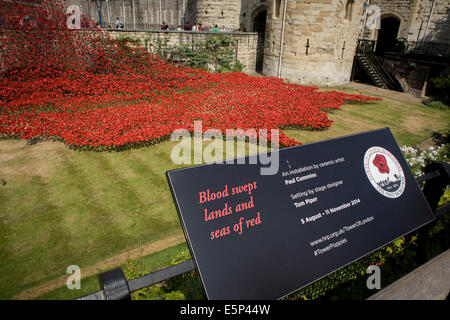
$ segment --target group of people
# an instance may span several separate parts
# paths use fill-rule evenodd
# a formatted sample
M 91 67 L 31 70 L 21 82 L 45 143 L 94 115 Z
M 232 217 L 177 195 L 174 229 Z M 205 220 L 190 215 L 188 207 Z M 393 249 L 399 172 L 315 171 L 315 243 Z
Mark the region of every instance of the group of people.
M 225 32 L 227 31 L 224 25 L 222 27 L 220 30 L 217 24 L 210 30 L 206 27 L 203 26 L 202 23 L 193 23 L 195 24 L 191 26 L 189 22 L 187 21 L 184 26 L 184 28 L 182 25 L 178 26 L 177 31 L 194 31 L 192 32 L 203 31 L 221 32 Z
M 123 23 L 120 19 L 118 16 L 115 23 L 116 29 L 120 29 L 119 30 L 124 28 L 124 24 Z
M 189 22 L 190 21 L 187 21 L 184 26 L 180 25 L 178 26 L 176 30 L 179 31 L 191 31 L 195 32 L 199 31 L 226 32 L 228 31 L 226 29 L 224 25 L 220 30 L 217 24 L 209 30 L 208 28 L 203 26 L 202 23 L 195 23 L 191 26 Z M 124 23 L 119 19 L 121 18 L 117 17 L 115 24 L 116 29 L 120 29 L 119 30 L 124 28 Z M 160 29 L 163 30 L 169 30 L 169 26 L 165 21 L 161 24 Z M 245 30 L 239 29 L 238 32 L 245 32 Z

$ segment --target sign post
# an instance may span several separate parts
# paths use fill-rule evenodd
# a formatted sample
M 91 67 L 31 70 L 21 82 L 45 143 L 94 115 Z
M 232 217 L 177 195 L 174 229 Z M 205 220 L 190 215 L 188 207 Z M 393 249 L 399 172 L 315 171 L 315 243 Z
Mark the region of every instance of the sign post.
M 167 176 L 190 250 L 199 272 L 208 299 L 279 299 L 351 263 L 402 236 L 432 221 L 434 217 L 391 132 L 388 128 L 317 143 L 273 151 L 279 153 L 279 172 L 274 175 L 260 175 L 260 166 L 247 157 L 246 164 L 223 165 L 219 164 L 208 164 L 166 172 Z

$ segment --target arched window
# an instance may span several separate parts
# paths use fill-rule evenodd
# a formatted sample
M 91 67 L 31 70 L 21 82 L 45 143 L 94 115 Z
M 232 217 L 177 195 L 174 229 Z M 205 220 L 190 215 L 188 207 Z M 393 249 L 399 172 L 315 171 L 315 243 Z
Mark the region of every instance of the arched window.
M 354 0 L 348 0 L 345 9 L 345 19 L 351 21 L 352 17 L 352 13 L 353 9 Z

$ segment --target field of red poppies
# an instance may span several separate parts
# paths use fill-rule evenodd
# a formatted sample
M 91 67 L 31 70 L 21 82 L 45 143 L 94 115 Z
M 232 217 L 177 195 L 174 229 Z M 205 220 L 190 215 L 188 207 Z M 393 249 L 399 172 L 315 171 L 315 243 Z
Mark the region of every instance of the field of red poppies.
M 1 2 L 0 9 L 3 26 L 0 30 L 0 135 L 4 137 L 17 137 L 37 140 L 51 138 L 61 140 L 72 148 L 101 151 L 120 150 L 152 144 L 167 138 L 175 129 L 182 128 L 193 130 L 194 120 L 203 121 L 203 130 L 214 128 L 223 132 L 227 129 L 269 129 L 292 127 L 323 129 L 330 127 L 333 123 L 328 117 L 328 110 L 337 109 L 347 101 L 369 101 L 375 98 L 329 91 L 320 93 L 317 88 L 288 84 L 279 79 L 264 77 L 253 77 L 240 73 L 214 74 L 177 65 L 171 65 L 144 51 L 139 45 L 123 40 L 111 40 L 105 32 L 95 28 L 83 17 L 82 30 L 70 30 L 67 26 L 68 15 L 58 1 L 42 0 L 38 5 L 25 2 L 15 3 L 13 9 L 10 2 Z M 280 145 L 289 146 L 301 143 L 288 137 L 280 131 Z

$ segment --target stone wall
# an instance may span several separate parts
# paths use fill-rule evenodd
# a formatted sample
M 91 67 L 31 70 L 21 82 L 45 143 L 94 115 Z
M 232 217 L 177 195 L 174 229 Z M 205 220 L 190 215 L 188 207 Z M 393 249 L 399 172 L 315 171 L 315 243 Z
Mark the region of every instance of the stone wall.
M 236 31 L 240 28 L 248 31 L 252 31 L 252 18 L 255 11 L 266 5 L 266 0 L 160 0 L 104 0 L 102 8 L 102 21 L 105 26 L 113 27 L 117 17 L 126 24 L 126 29 L 159 29 L 160 25 L 164 20 L 172 29 L 176 29 L 177 26 L 183 24 L 183 12 L 185 15 L 185 21 L 189 21 L 191 25 L 196 22 L 201 24 L 211 30 L 216 23 L 221 29 L 224 25 L 227 31 Z M 79 5 L 82 9 L 84 15 L 95 22 L 99 21 L 98 9 L 95 4 L 95 0 L 63 0 L 66 5 Z
M 434 0 L 435 6 L 430 20 L 430 18 L 433 0 L 371 0 L 369 4 L 379 6 L 381 10 L 381 18 L 393 16 L 400 20 L 400 26 L 397 38 L 404 38 L 410 41 L 429 41 L 450 43 L 450 0 Z M 370 30 L 366 29 L 363 36 L 368 39 L 376 40 L 378 34 L 377 30 Z
M 241 0 L 189 0 L 189 8 L 193 9 L 191 19 L 191 23 L 198 22 L 210 29 L 216 25 L 220 28 L 225 27 L 229 31 L 237 31 L 240 25 Z
M 354 0 L 351 18 L 345 19 L 347 1 L 337 0 L 288 0 L 281 70 L 281 77 L 293 82 L 304 84 L 327 85 L 339 85 L 349 83 L 359 30 L 363 4 L 362 0 Z M 277 76 L 280 51 L 281 32 L 282 26 L 283 0 L 279 17 L 277 17 L 274 8 L 274 1 L 270 0 L 268 4 L 268 14 L 265 45 L 263 74 L 269 76 Z M 306 46 L 309 40 L 308 54 L 306 52 Z
M 183 9 L 183 0 L 155 0 L 110 0 L 103 1 L 102 12 L 102 25 L 113 27 L 118 16 L 128 29 L 159 29 L 162 22 L 165 21 L 173 30 L 182 23 Z M 79 5 L 82 9 L 82 13 L 91 20 L 98 22 L 99 18 L 98 10 L 94 0 L 63 0 L 66 6 L 71 5 Z M 161 2 L 161 11 L 160 9 Z
M 322 85 L 341 85 L 349 81 L 358 37 L 362 35 L 366 38 L 377 40 L 378 30 L 364 30 L 362 15 L 363 3 L 378 5 L 381 9 L 381 18 L 395 16 L 401 21 L 398 38 L 405 38 L 411 41 L 422 40 L 450 43 L 450 0 L 290 0 L 288 2 L 282 57 L 280 66 L 281 77 L 296 83 Z M 261 10 L 267 9 L 266 34 L 259 37 L 264 44 L 264 50 L 258 49 L 256 34 L 233 34 L 239 41 L 237 52 L 241 61 L 246 65 L 246 71 L 253 71 L 255 66 L 255 56 L 263 51 L 263 74 L 269 76 L 278 76 L 283 8 L 285 0 L 110 0 L 103 2 L 103 21 L 114 23 L 117 17 L 124 21 L 128 29 L 133 29 L 137 23 L 139 30 L 158 30 L 161 21 L 166 21 L 174 31 L 185 19 L 191 23 L 197 22 L 210 29 L 217 24 L 220 28 L 225 27 L 227 31 L 234 31 L 239 28 L 253 31 L 253 18 Z M 188 43 L 200 41 L 214 33 L 164 33 L 153 31 L 145 33 L 147 37 L 153 38 L 165 36 L 172 43 Z M 82 7 L 84 14 L 93 20 L 98 22 L 98 14 L 94 0 L 63 0 L 68 4 L 78 4 Z M 351 18 L 346 17 L 348 3 L 353 3 Z M 276 16 L 275 4 L 280 2 L 279 16 Z M 429 21 L 431 8 L 434 1 L 435 5 L 432 17 Z M 309 42 L 308 53 L 306 47 Z
M 428 28 L 426 36 L 424 33 L 424 29 L 419 37 L 425 41 L 430 41 L 450 43 L 450 0 L 436 0 L 435 5 Z M 430 16 L 432 4 L 432 0 L 423 0 L 421 3 L 417 21 L 412 25 L 411 32 L 412 41 L 416 39 L 420 25 L 420 21 L 424 21 L 423 28 L 428 22 Z
M 240 17 L 240 25 L 241 29 L 253 32 L 253 19 L 255 15 L 255 14 L 259 13 L 260 10 L 265 10 L 267 5 L 266 2 L 271 1 L 269 0 L 242 0 L 242 3 Z
M 395 77 L 399 82 L 401 84 L 403 91 L 414 95 L 423 97 L 429 94 L 427 91 L 429 85 L 429 79 L 435 78 L 442 74 L 450 74 L 450 62 L 441 59 L 440 61 L 434 60 L 425 60 L 417 58 L 413 58 L 399 54 L 393 53 L 387 53 L 384 58 L 384 65 Z
M 152 43 L 156 43 L 157 39 L 163 39 L 167 40 L 167 46 L 173 46 L 179 44 L 192 44 L 193 46 L 197 43 L 205 41 L 209 37 L 214 37 L 218 36 L 218 33 L 212 32 L 204 32 L 152 31 L 109 31 L 109 33 L 113 38 L 124 37 L 128 37 L 139 40 L 149 51 Z M 256 33 L 222 33 L 230 35 L 236 40 L 235 51 L 235 56 L 244 66 L 244 72 L 252 72 L 255 70 L 256 60 L 256 51 L 258 36 Z
M 417 11 L 416 4 L 417 1 L 411 0 L 398 0 L 394 1 L 384 0 L 372 0 L 369 4 L 379 6 L 381 10 L 381 19 L 388 17 L 394 17 L 400 20 L 400 25 L 399 29 L 398 38 L 407 38 L 410 28 L 410 22 L 414 15 L 414 11 Z
M 266 2 L 270 0 L 188 0 L 187 11 L 188 18 L 190 22 L 197 22 L 210 27 L 217 24 L 219 28 L 225 27 L 226 31 L 235 31 L 240 28 L 248 31 L 252 31 L 252 22 L 253 14 L 259 9 L 266 6 Z

